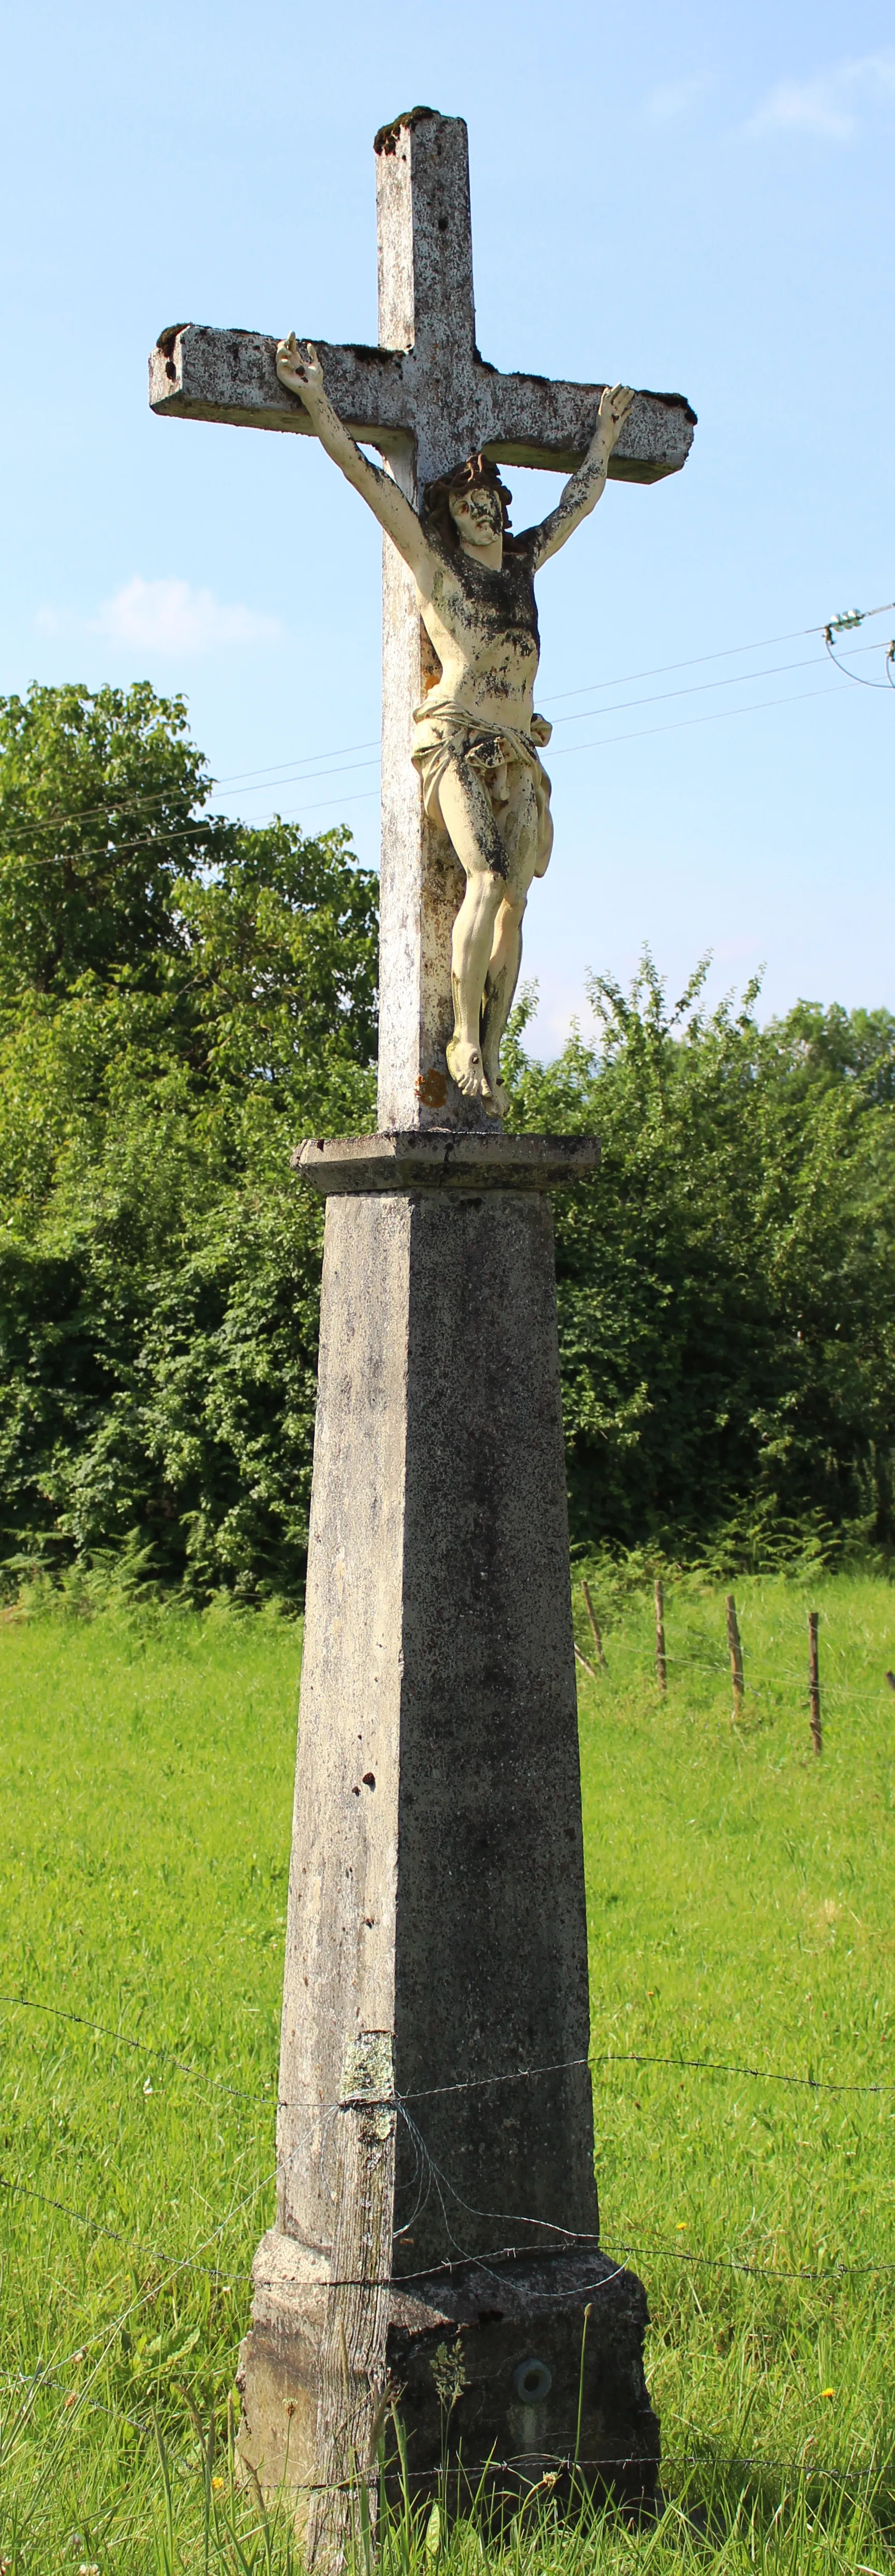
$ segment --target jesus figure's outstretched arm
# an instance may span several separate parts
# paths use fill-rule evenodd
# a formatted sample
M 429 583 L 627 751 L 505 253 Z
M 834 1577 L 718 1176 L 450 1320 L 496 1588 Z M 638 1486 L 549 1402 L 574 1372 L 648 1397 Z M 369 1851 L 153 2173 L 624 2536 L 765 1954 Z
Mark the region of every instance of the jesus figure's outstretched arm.
M 278 344 L 276 364 L 279 381 L 300 397 L 323 448 L 365 500 L 417 579 L 429 560 L 429 550 L 418 517 L 392 477 L 365 457 L 336 414 L 325 392 L 322 368 L 312 344 L 299 345 L 293 333 Z
M 609 460 L 635 397 L 630 388 L 617 384 L 602 391 L 595 430 L 591 444 L 581 465 L 566 483 L 557 506 L 533 532 L 535 569 L 559 550 L 580 523 L 593 509 L 600 498 L 606 481 Z

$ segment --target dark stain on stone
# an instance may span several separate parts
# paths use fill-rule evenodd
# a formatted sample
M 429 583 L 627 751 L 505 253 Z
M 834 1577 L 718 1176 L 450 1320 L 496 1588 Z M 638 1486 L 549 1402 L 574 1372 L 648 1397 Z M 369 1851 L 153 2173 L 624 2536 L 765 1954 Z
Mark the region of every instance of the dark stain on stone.
M 686 398 L 677 393 L 661 393 L 646 389 L 638 389 L 643 399 L 656 402 L 668 409 L 683 411 L 686 419 L 693 426 L 697 425 L 698 416 Z
M 419 105 L 378 130 L 374 138 L 374 153 L 394 156 L 400 131 L 405 128 L 411 130 L 421 121 L 434 118 L 440 113 L 426 106 Z
M 347 343 L 339 345 L 337 354 L 342 357 L 346 352 L 359 361 L 366 362 L 380 366 L 385 362 L 392 361 L 394 372 L 399 373 L 401 364 L 400 354 L 387 350 L 378 345 Z M 317 341 L 317 347 L 328 347 L 333 345 Z

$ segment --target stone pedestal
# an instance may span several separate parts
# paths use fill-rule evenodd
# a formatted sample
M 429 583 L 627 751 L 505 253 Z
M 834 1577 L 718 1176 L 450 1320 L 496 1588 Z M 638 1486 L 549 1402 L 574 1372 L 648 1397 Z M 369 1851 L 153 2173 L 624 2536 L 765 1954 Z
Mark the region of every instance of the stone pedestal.
M 285 2483 L 300 2507 L 313 2473 L 319 2358 L 335 2228 L 336 2125 L 346 2045 L 361 2033 L 390 2035 L 398 2106 L 387 2367 L 403 2388 L 411 2475 L 424 2487 L 441 2461 L 440 2350 L 462 2355 L 463 2389 L 449 2413 L 449 2451 L 472 2468 L 492 2458 L 498 2484 L 559 2472 L 577 2451 L 583 2474 L 637 2500 L 652 2494 L 659 2441 L 642 2374 L 643 2290 L 599 2255 L 588 2048 L 588 1986 L 575 1679 L 549 1186 L 592 1170 L 598 1151 L 591 1142 L 431 1132 L 304 1146 L 299 1171 L 327 1194 L 319 1385 L 280 2069 L 278 2218 L 256 2257 L 252 2329 L 242 2350 L 242 2450 L 268 2492 Z

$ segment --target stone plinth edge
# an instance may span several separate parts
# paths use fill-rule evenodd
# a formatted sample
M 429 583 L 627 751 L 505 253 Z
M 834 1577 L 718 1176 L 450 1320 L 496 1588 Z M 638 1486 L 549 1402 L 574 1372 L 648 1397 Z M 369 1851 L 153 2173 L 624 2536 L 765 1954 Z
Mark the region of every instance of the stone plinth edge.
M 649 2312 L 641 2280 L 585 2241 L 543 2254 L 503 2255 L 391 2281 L 385 2361 L 389 2382 L 400 2387 L 407 2476 L 416 2502 L 438 2493 L 448 2467 L 463 2508 L 497 2519 L 539 2490 L 566 2509 L 585 2493 L 606 2496 L 638 2515 L 653 2505 L 660 2457 L 659 2428 L 644 2377 L 643 2346 Z M 268 2495 L 289 2494 L 301 2530 L 317 2469 L 315 2434 L 325 2296 L 321 2278 L 326 2259 L 270 2233 L 256 2258 L 253 2327 L 242 2348 L 237 2378 L 243 2405 L 237 2452 L 246 2475 Z M 446 2342 L 460 2369 L 448 2421 L 438 2386 Z M 401 2508 L 393 2467 L 386 2474 L 386 2489 Z
M 499 1189 L 514 1191 L 544 1190 L 588 1178 L 598 1167 L 601 1146 L 595 1138 L 584 1136 L 562 1137 L 429 1129 L 424 1131 L 394 1132 L 340 1139 L 305 1139 L 290 1157 L 296 1174 L 322 1194 L 400 1193 L 422 1189 L 479 1191 Z

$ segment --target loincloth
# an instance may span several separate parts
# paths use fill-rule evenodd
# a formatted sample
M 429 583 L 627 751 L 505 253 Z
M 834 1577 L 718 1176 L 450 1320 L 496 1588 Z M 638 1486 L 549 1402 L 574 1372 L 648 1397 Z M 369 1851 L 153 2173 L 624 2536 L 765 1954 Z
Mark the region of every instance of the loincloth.
M 494 726 L 455 706 L 439 706 L 426 701 L 414 711 L 414 739 L 411 757 L 422 779 L 424 809 L 428 818 L 446 832 L 440 801 L 441 781 L 453 761 L 461 757 L 479 772 L 497 820 L 499 809 L 510 802 L 513 788 L 512 769 L 523 769 L 532 779 L 538 814 L 538 860 L 535 873 L 541 874 L 550 854 L 553 827 L 550 812 L 551 783 L 539 757 L 538 747 L 549 741 L 552 728 L 544 718 L 534 715 L 530 732 L 507 726 Z

